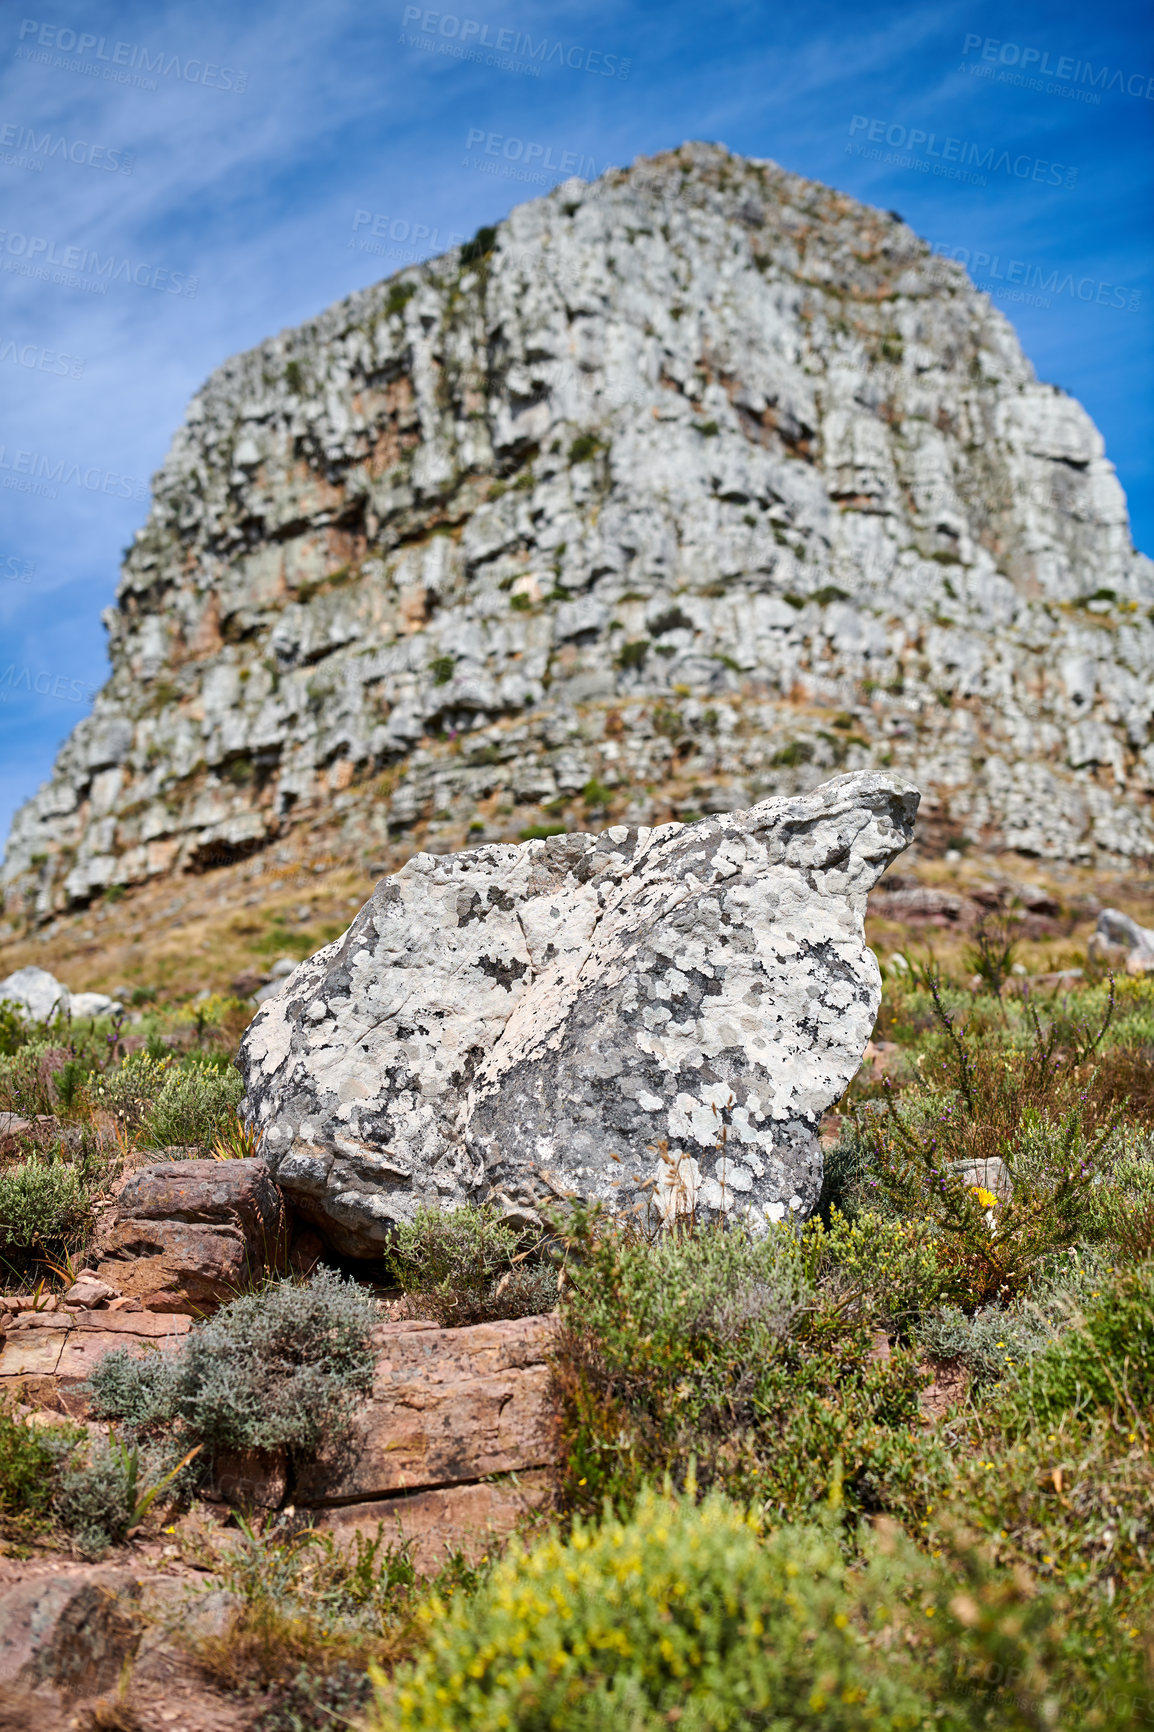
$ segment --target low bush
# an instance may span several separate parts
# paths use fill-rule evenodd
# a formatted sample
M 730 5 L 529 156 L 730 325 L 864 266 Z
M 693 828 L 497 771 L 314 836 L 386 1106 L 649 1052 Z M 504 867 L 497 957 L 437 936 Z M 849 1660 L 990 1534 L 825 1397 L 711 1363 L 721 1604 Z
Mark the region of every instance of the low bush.
M 379 1313 L 370 1292 L 328 1270 L 321 1270 L 304 1286 L 282 1279 L 237 1299 L 191 1333 L 178 1356 L 133 1362 L 122 1349 L 105 1355 L 90 1374 L 88 1388 L 94 1417 L 120 1420 L 140 1434 L 175 1425 L 182 1449 L 201 1443 L 209 1449 L 268 1450 L 284 1446 L 298 1454 L 315 1450 L 339 1432 L 360 1394 L 370 1388 L 374 1358 L 370 1335 Z
M 989 1305 L 967 1313 L 948 1303 L 923 1312 L 913 1328 L 920 1347 L 937 1359 L 960 1359 L 969 1367 L 976 1395 L 988 1395 L 1001 1380 L 1018 1377 L 1028 1362 L 1081 1320 L 1082 1306 L 1112 1281 L 1115 1271 L 1108 1260 L 1108 1249 L 1098 1245 L 1082 1245 L 1052 1259 L 1041 1267 L 1028 1292 L 1004 1305 Z
M 127 1443 L 112 1435 L 95 1441 L 88 1450 L 77 1448 L 62 1465 L 53 1492 L 53 1512 L 69 1535 L 76 1550 L 86 1558 L 99 1558 L 110 1546 L 123 1542 L 132 1527 L 141 1520 L 163 1489 L 175 1476 L 158 1452 Z
M 11 1056 L 27 1043 L 30 1036 L 30 1032 L 24 1006 L 18 1002 L 6 999 L 0 999 L 0 1059 Z
M 0 1398 L 0 1530 L 16 1540 L 28 1539 L 54 1526 L 63 1530 L 82 1557 L 97 1558 L 111 1545 L 120 1542 L 176 1477 L 172 1467 L 165 1463 L 160 1452 L 124 1444 L 115 1435 L 91 1441 L 82 1428 L 66 1423 L 39 1424 L 14 1410 L 8 1398 Z
M 569 1732 L 653 1732 L 672 1725 L 689 1732 L 886 1729 L 907 1732 L 932 1726 L 951 1732 L 994 1726 L 1016 1732 L 1052 1726 L 1120 1727 L 1136 1723 L 1144 1703 L 1141 1655 L 1100 1659 L 1102 1630 L 1078 1626 L 1059 1596 L 997 1574 L 979 1552 L 964 1548 L 936 1566 L 892 1529 L 866 1539 L 860 1562 L 851 1567 L 827 1523 L 788 1526 L 766 1534 L 753 1517 L 716 1493 L 699 1504 L 649 1490 L 627 1519 L 613 1519 L 507 1553 L 475 1595 L 448 1604 L 435 1594 L 418 1613 L 426 1650 L 389 1685 L 378 1679 L 377 1732 L 542 1732 L 554 1726 Z
M 933 1227 L 945 1295 L 966 1311 L 1025 1292 L 1049 1257 L 1079 1241 L 1089 1231 L 1093 1187 L 1105 1170 L 1104 1156 L 1118 1121 L 1118 1108 L 1098 1098 L 1084 1069 L 1107 1027 L 1105 1018 L 1095 1034 L 1076 1035 L 1072 1052 L 1059 1046 L 1056 1024 L 1045 1031 L 1037 1018 L 1027 1051 L 976 1048 L 947 1012 L 937 982 L 931 982 L 931 997 L 941 1026 L 945 1072 L 936 1086 L 904 1108 L 870 1113 L 860 1120 L 860 1133 L 869 1149 L 870 1186 L 889 1213 Z
M 1106 1409 L 1137 1431 L 1145 1430 L 1154 1407 L 1154 1261 L 1126 1271 L 1093 1296 L 1080 1327 L 1069 1330 L 1029 1361 L 1007 1399 L 1004 1422 L 1031 1420 L 1051 1425 L 1067 1414 L 1076 1417 Z
M 51 1153 L 33 1155 L 0 1172 L 0 1257 L 10 1265 L 22 1270 L 37 1262 L 59 1260 L 83 1247 L 91 1236 L 94 1224 L 94 1203 L 108 1185 L 112 1169 L 94 1145 L 88 1145 L 75 1159 Z
M 764 1538 L 751 1518 L 716 1494 L 700 1505 L 646 1491 L 630 1520 L 608 1519 L 595 1531 L 577 1524 L 570 1539 L 548 1538 L 526 1553 L 511 1549 L 473 1600 L 448 1606 L 434 1596 L 420 1614 L 429 1646 L 382 1699 L 381 1724 L 400 1729 L 596 1728 L 677 1726 L 685 1728 L 917 1725 L 919 1705 L 906 1652 L 895 1662 L 870 1649 L 859 1626 L 890 1621 L 893 1584 L 883 1564 L 850 1587 L 843 1557 L 827 1533 L 803 1527 Z
M 820 1237 L 823 1265 L 836 1274 L 839 1280 L 868 1303 L 873 1314 L 893 1330 L 903 1330 L 938 1300 L 946 1282 L 939 1260 L 939 1246 L 932 1224 L 924 1220 L 900 1220 L 869 1209 L 860 1211 L 851 1221 L 832 1209 L 829 1230 Z M 820 1225 L 820 1218 L 809 1231 L 813 1234 Z
M 126 1131 L 133 1134 L 139 1132 L 173 1069 L 174 1061 L 170 1053 L 155 1054 L 148 1050 L 140 1050 L 126 1056 L 120 1064 L 110 1068 L 90 1083 L 91 1097 L 95 1106 L 111 1114 Z
M 30 1118 L 55 1113 L 58 1104 L 53 1080 L 54 1076 L 74 1058 L 68 1046 L 58 1041 L 33 1040 L 22 1044 L 9 1056 L 0 1059 L 0 1111 L 11 1112 Z
M 15 1411 L 10 1396 L 0 1394 L 0 1530 L 24 1538 L 47 1525 L 53 1497 L 55 1473 L 62 1454 L 70 1450 L 83 1434 L 79 1428 L 69 1427 L 44 1428 Z
M 1123 1152 L 1112 1164 L 1102 1183 L 1091 1192 L 1089 1233 L 1127 1260 L 1140 1261 L 1154 1255 L 1154 1137 L 1135 1138 L 1131 1135 L 1126 1141 Z
M 554 1367 L 555 1392 L 562 1416 L 566 1492 L 576 1506 L 593 1513 L 606 1495 L 625 1510 L 644 1484 L 669 1474 L 682 1485 L 693 1471 L 703 1488 L 717 1483 L 786 1519 L 803 1517 L 839 1483 L 848 1509 L 919 1509 L 926 1463 L 915 1436 L 923 1374 L 913 1351 L 875 1352 L 875 1327 L 859 1293 L 815 1285 L 812 1266 L 821 1250 L 783 1227 L 758 1242 L 740 1227 L 663 1235 L 651 1242 L 580 1216 L 575 1219 Z
M 431 1318 L 446 1327 L 538 1314 L 552 1310 L 557 1300 L 557 1272 L 549 1262 L 532 1261 L 536 1247 L 522 1248 L 517 1230 L 490 1207 L 466 1205 L 452 1211 L 419 1208 L 412 1223 L 399 1226 L 389 1259 L 413 1314 Z
M 144 1115 L 141 1134 L 148 1147 L 162 1148 L 177 1145 L 194 1146 L 204 1155 L 209 1155 L 215 1139 L 235 1123 L 237 1108 L 244 1092 L 241 1077 L 231 1066 L 223 1068 L 211 1063 L 190 1062 L 167 1070 L 159 1089 Z
M 1105 1413 L 1080 1421 L 1066 1415 L 1048 1424 L 1011 1413 L 1008 1432 L 991 1419 L 954 1438 L 954 1448 L 943 1460 L 934 1500 L 916 1531 L 931 1551 L 951 1546 L 960 1530 L 980 1540 L 986 1555 L 1000 1571 L 1017 1572 L 1025 1582 L 1058 1587 L 1077 1618 L 1105 1617 L 1104 1653 L 1127 1626 L 1153 1630 L 1149 1560 L 1154 1542 L 1154 1466 L 1148 1438 Z
M 1006 1307 L 990 1306 L 969 1314 L 950 1304 L 933 1310 L 918 1321 L 916 1333 L 919 1346 L 936 1361 L 961 1361 L 969 1372 L 975 1394 L 999 1382 L 1044 1349 L 1054 1337 L 1053 1325 L 1033 1307 L 1014 1304 Z

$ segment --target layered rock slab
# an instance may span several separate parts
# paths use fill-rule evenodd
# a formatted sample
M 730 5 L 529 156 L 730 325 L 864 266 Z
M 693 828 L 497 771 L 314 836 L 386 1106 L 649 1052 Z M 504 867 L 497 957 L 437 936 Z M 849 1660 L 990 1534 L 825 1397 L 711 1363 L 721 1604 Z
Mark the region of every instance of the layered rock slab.
M 300 965 L 249 1026 L 237 1058 L 248 1090 L 241 1110 L 263 1131 L 262 1152 L 287 1197 L 344 1255 L 375 1256 L 421 1204 L 448 1207 L 492 1197 L 516 1215 L 559 1193 L 626 1207 L 744 1216 L 756 1225 L 813 1209 L 822 1183 L 817 1124 L 857 1070 L 879 1006 L 881 978 L 862 931 L 867 892 L 911 839 L 918 791 L 882 774 L 841 776 L 811 792 L 700 821 L 490 846 L 443 858 L 421 853 L 380 884 L 345 935 Z
M 140 1299 L 146 1311 L 198 1315 L 232 1298 L 277 1261 L 286 1236 L 282 1200 L 265 1163 L 257 1159 L 192 1159 L 150 1164 L 134 1173 L 121 1188 L 115 1212 L 103 1223 L 98 1238 L 100 1261 L 97 1273 L 119 1293 Z

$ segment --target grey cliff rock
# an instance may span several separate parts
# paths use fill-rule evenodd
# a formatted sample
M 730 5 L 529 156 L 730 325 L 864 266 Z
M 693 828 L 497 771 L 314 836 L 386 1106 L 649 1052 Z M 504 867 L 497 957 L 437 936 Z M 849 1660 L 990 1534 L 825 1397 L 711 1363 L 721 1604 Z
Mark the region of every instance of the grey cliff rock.
M 770 799 L 748 810 L 654 829 L 615 826 L 597 836 L 574 834 L 439 857 L 421 853 L 380 884 L 345 935 L 300 965 L 249 1025 L 238 1058 L 248 1091 L 242 1109 L 263 1130 L 262 1153 L 291 1201 L 345 1254 L 373 1256 L 417 1207 L 493 1199 L 522 1216 L 547 1196 L 577 1195 L 622 1209 L 652 1202 L 665 1218 L 694 1207 L 700 1216 L 743 1215 L 755 1225 L 813 1209 L 822 1181 L 816 1126 L 857 1070 L 881 1000 L 879 968 L 862 935 L 867 892 L 911 838 L 918 792 L 881 774 L 839 777 L 806 795 Z
M 107 618 L 112 674 L 44 785 L 15 818 L 3 872 L 8 907 L 45 918 L 117 884 L 226 861 L 322 818 L 371 859 L 390 843 L 445 854 L 472 834 L 503 841 L 564 812 L 568 828 L 720 813 L 812 787 L 836 772 L 891 766 L 923 789 L 922 835 L 1080 861 L 1154 855 L 1154 566 L 1132 548 L 1125 499 L 1099 433 L 1080 404 L 1036 377 L 1003 313 L 894 215 L 720 146 L 694 144 L 521 206 L 473 243 L 367 289 L 222 366 L 195 397 L 161 471 Z

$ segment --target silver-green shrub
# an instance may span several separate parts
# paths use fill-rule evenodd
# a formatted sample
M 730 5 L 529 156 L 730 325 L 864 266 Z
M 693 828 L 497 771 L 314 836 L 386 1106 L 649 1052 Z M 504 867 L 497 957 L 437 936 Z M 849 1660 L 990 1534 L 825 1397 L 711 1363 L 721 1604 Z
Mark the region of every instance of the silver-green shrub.
M 323 1269 L 304 1286 L 282 1279 L 238 1298 L 189 1335 L 179 1355 L 170 1360 L 131 1361 L 122 1349 L 105 1355 L 90 1375 L 88 1387 L 94 1417 L 121 1420 L 137 1431 L 174 1425 L 184 1450 L 198 1443 L 212 1449 L 271 1449 L 284 1446 L 300 1454 L 312 1451 L 337 1434 L 349 1417 L 358 1396 L 370 1387 L 374 1357 L 370 1333 L 379 1316 L 374 1298 L 364 1287 Z

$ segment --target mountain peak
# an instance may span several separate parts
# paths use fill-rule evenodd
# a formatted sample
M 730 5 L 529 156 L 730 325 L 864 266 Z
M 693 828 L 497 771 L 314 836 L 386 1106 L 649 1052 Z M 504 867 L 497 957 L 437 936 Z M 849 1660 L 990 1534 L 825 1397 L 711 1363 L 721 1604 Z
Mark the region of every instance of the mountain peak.
M 1154 567 L 1132 549 L 1125 500 L 1096 428 L 1078 403 L 1037 380 L 1004 316 L 896 216 L 717 144 L 694 142 L 523 205 L 465 246 L 374 285 L 224 364 L 197 394 L 160 472 L 107 619 L 112 672 L 92 711 L 63 746 L 51 780 L 16 815 L 3 871 L 9 902 L 46 916 L 115 885 L 233 860 L 303 823 L 334 822 L 359 847 L 456 848 L 473 839 L 619 817 L 646 824 L 809 788 L 838 770 L 893 766 L 924 790 L 919 832 L 930 847 L 964 839 L 1056 859 L 1131 858 L 1153 854 Z

